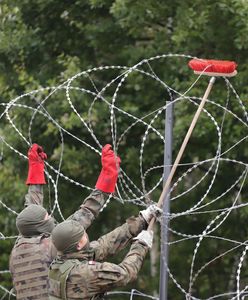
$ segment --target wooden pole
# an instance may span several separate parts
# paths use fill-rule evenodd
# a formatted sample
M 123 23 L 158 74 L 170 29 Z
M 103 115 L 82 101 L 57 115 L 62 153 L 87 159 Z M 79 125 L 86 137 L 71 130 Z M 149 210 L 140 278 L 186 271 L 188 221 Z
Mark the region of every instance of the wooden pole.
M 157 202 L 158 208 L 162 206 L 163 201 L 166 197 L 167 192 L 170 185 L 175 172 L 183 154 L 188 142 L 191 135 L 198 119 L 207 99 L 215 81 L 215 77 L 211 77 L 207 88 L 199 106 L 195 114 L 187 133 L 182 144 L 174 163 L 172 167 L 169 175 L 159 199 L 158 204 Z M 154 222 L 155 222 L 155 218 L 153 218 L 150 222 L 148 228 L 148 230 L 152 230 Z

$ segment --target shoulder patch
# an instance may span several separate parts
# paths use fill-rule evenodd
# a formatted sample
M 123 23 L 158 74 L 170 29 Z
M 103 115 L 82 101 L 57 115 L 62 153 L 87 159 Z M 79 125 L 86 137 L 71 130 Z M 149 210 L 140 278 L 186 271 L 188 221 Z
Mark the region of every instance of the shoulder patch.
M 89 261 L 88 264 L 91 265 L 95 265 L 97 263 L 94 261 Z

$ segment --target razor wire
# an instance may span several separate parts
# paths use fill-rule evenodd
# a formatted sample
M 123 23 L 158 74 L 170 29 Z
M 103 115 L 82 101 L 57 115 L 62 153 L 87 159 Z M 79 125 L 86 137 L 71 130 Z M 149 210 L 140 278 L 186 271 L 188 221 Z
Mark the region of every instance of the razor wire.
M 163 165 L 146 166 L 146 146 L 149 142 L 150 136 L 155 137 L 164 148 L 165 142 L 161 124 L 168 105 L 190 104 L 197 109 L 201 99 L 190 94 L 202 78 L 202 74 L 198 75 L 191 85 L 184 91 L 178 91 L 158 75 L 152 63 L 157 62 L 163 63 L 169 67 L 169 58 L 187 60 L 195 57 L 189 55 L 173 54 L 164 54 L 145 59 L 130 67 L 124 66 L 105 66 L 92 68 L 76 74 L 57 86 L 43 87 L 23 94 L 7 102 L 0 103 L 3 111 L 0 117 L 1 122 L 5 122 L 17 136 L 20 143 L 25 143 L 28 149 L 33 142 L 32 130 L 35 126 L 36 116 L 41 116 L 57 129 L 61 147 L 58 164 L 54 165 L 49 160 L 45 162 L 46 168 L 46 175 L 54 195 L 54 200 L 51 209 L 52 213 L 58 212 L 60 218 L 64 221 L 64 216 L 60 207 L 59 196 L 59 181 L 62 179 L 79 188 L 91 191 L 94 187 L 78 182 L 62 172 L 65 149 L 65 137 L 69 137 L 100 157 L 102 146 L 95 131 L 94 110 L 97 105 L 101 105 L 109 112 L 111 144 L 117 155 L 122 143 L 136 126 L 142 126 L 143 134 L 140 138 L 140 145 L 135 145 L 139 151 L 139 169 L 140 183 L 134 182 L 131 175 L 122 163 L 118 180 L 116 195 L 110 195 L 102 210 L 108 206 L 114 198 L 125 204 L 129 203 L 141 207 L 146 207 L 150 202 L 157 203 L 151 195 L 162 186 L 163 179 Z M 215 130 L 215 136 L 211 137 L 216 141 L 215 152 L 212 157 L 184 163 L 179 163 L 182 171 L 170 188 L 172 208 L 171 213 L 166 216 L 170 221 L 168 230 L 173 237 L 173 241 L 168 241 L 168 246 L 172 247 L 188 241 L 196 241 L 190 260 L 188 278 L 188 286 L 182 284 L 167 264 L 162 253 L 163 261 L 169 277 L 176 287 L 182 298 L 189 299 L 214 299 L 228 297 L 235 299 L 243 299 L 247 292 L 247 286 L 241 287 L 240 282 L 248 247 L 246 242 L 218 236 L 217 231 L 226 221 L 231 213 L 246 207 L 248 203 L 238 203 L 247 180 L 247 161 L 242 161 L 233 157 L 237 147 L 247 142 L 248 132 L 248 114 L 244 103 L 229 80 L 224 78 L 222 88 L 226 89 L 227 93 L 223 104 L 217 99 L 208 99 L 202 114 L 205 119 L 206 124 L 212 124 Z M 240 255 L 239 263 L 236 269 L 236 291 L 225 291 L 218 295 L 210 295 L 206 298 L 201 298 L 201 295 L 195 295 L 194 288 L 199 277 L 214 262 L 239 249 Z M 162 103 L 158 108 L 148 111 L 142 116 L 137 116 L 119 103 L 124 87 L 131 82 L 130 76 L 141 76 L 160 87 L 170 100 L 169 104 Z M 58 93 L 62 93 L 71 112 L 84 128 L 91 138 L 91 142 L 80 137 L 63 126 L 59 120 L 50 113 L 48 107 Z M 218 181 L 219 170 L 222 164 L 229 164 L 240 168 L 240 174 L 222 193 L 211 199 L 211 193 Z M 230 247 L 199 266 L 197 264 L 202 243 L 210 239 L 229 243 Z M 184 227 L 180 232 L 174 225 L 180 218 L 187 217 L 196 218 L 202 215 L 210 215 L 209 222 L 200 233 L 194 233 L 184 232 Z M 222 137 L 227 117 L 232 118 L 242 129 L 244 134 L 225 149 Z M 206 187 L 195 201 L 191 207 L 177 211 L 173 211 L 173 203 L 177 204 L 205 183 Z M 22 109 L 31 113 L 27 132 L 23 132 L 15 122 L 16 115 L 15 108 Z M 0 159 L 4 158 L 4 147 L 10 149 L 18 158 L 27 160 L 27 155 L 15 148 L 4 134 L 0 133 L 1 152 Z M 88 111 L 82 113 L 74 102 L 74 93 L 79 93 L 93 98 L 89 104 Z M 100 90 L 93 76 L 103 72 L 117 72 Z M 136 296 L 153 299 L 157 298 L 134 289 L 130 293 L 118 291 L 108 294 L 113 295 L 130 294 L 130 300 Z M 181 191 L 179 187 L 203 166 L 205 168 L 202 175 Z M 8 205 L 6 199 L 0 198 L 0 206 L 9 214 L 18 215 L 16 208 Z M 210 209 L 212 205 L 216 205 L 227 196 L 233 200 L 224 207 Z M 118 122 L 122 122 L 122 118 L 126 118 L 132 123 L 120 131 Z M 10 236 L 6 236 L 4 232 L 0 232 L 0 240 L 16 239 L 16 231 Z M 91 88 L 82 86 L 79 79 L 89 78 Z M 2 299 L 14 294 L 0 284 L 0 288 L 5 293 Z M 149 178 L 155 173 L 160 173 L 152 187 Z M 239 109 L 233 110 L 230 104 L 233 100 Z M 9 274 L 9 270 L 1 270 L 0 275 Z M 222 112 L 218 117 L 215 113 L 216 109 Z M 32 105 L 25 102 L 32 100 Z

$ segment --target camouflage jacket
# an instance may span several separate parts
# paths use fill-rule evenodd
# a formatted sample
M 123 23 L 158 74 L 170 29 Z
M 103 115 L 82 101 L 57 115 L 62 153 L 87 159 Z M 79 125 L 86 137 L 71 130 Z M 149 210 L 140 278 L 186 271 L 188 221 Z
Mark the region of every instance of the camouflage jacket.
M 147 226 L 143 219 L 139 217 L 137 218 L 130 218 L 128 222 L 102 237 L 96 241 L 90 243 L 89 249 L 80 252 L 58 255 L 51 265 L 49 273 L 49 300 L 64 299 L 101 299 L 104 293 L 116 287 L 125 285 L 129 282 L 135 280 L 140 269 L 145 256 L 149 248 L 137 241 L 132 244 L 130 249 L 123 261 L 119 265 L 107 262 L 103 262 L 107 256 L 113 255 L 124 248 L 141 230 L 146 228 Z
M 40 236 L 29 238 L 25 238 L 21 236 L 18 238 L 11 253 L 10 260 L 10 270 L 12 275 L 14 287 L 17 295 L 17 299 L 48 299 L 48 293 L 47 295 L 48 287 L 47 283 L 48 273 L 48 267 L 52 261 L 56 256 L 57 252 L 51 241 L 50 235 L 40 235 Z M 97 216 L 105 201 L 107 196 L 108 195 L 101 192 L 102 191 L 95 190 L 86 198 L 78 210 L 68 218 L 78 221 L 86 228 L 88 228 Z M 32 204 L 43 205 L 43 193 L 41 185 L 30 185 L 28 193 L 25 197 L 25 206 Z

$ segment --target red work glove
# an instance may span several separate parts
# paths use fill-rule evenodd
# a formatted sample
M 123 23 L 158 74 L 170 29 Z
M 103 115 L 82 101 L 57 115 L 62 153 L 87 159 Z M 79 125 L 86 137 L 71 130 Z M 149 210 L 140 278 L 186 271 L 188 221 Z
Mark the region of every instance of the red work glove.
M 26 182 L 27 185 L 32 184 L 46 184 L 45 178 L 44 175 L 44 160 L 48 158 L 42 147 L 37 144 L 33 144 L 29 150 L 28 153 L 29 165 L 28 176 Z
M 111 150 L 111 145 L 107 144 L 102 148 L 101 164 L 102 162 L 102 169 L 97 181 L 96 186 L 96 188 L 104 192 L 109 193 L 113 193 L 115 190 L 115 186 L 117 181 L 119 169 L 119 166 L 121 161 L 119 157 L 115 155 L 112 149 Z

